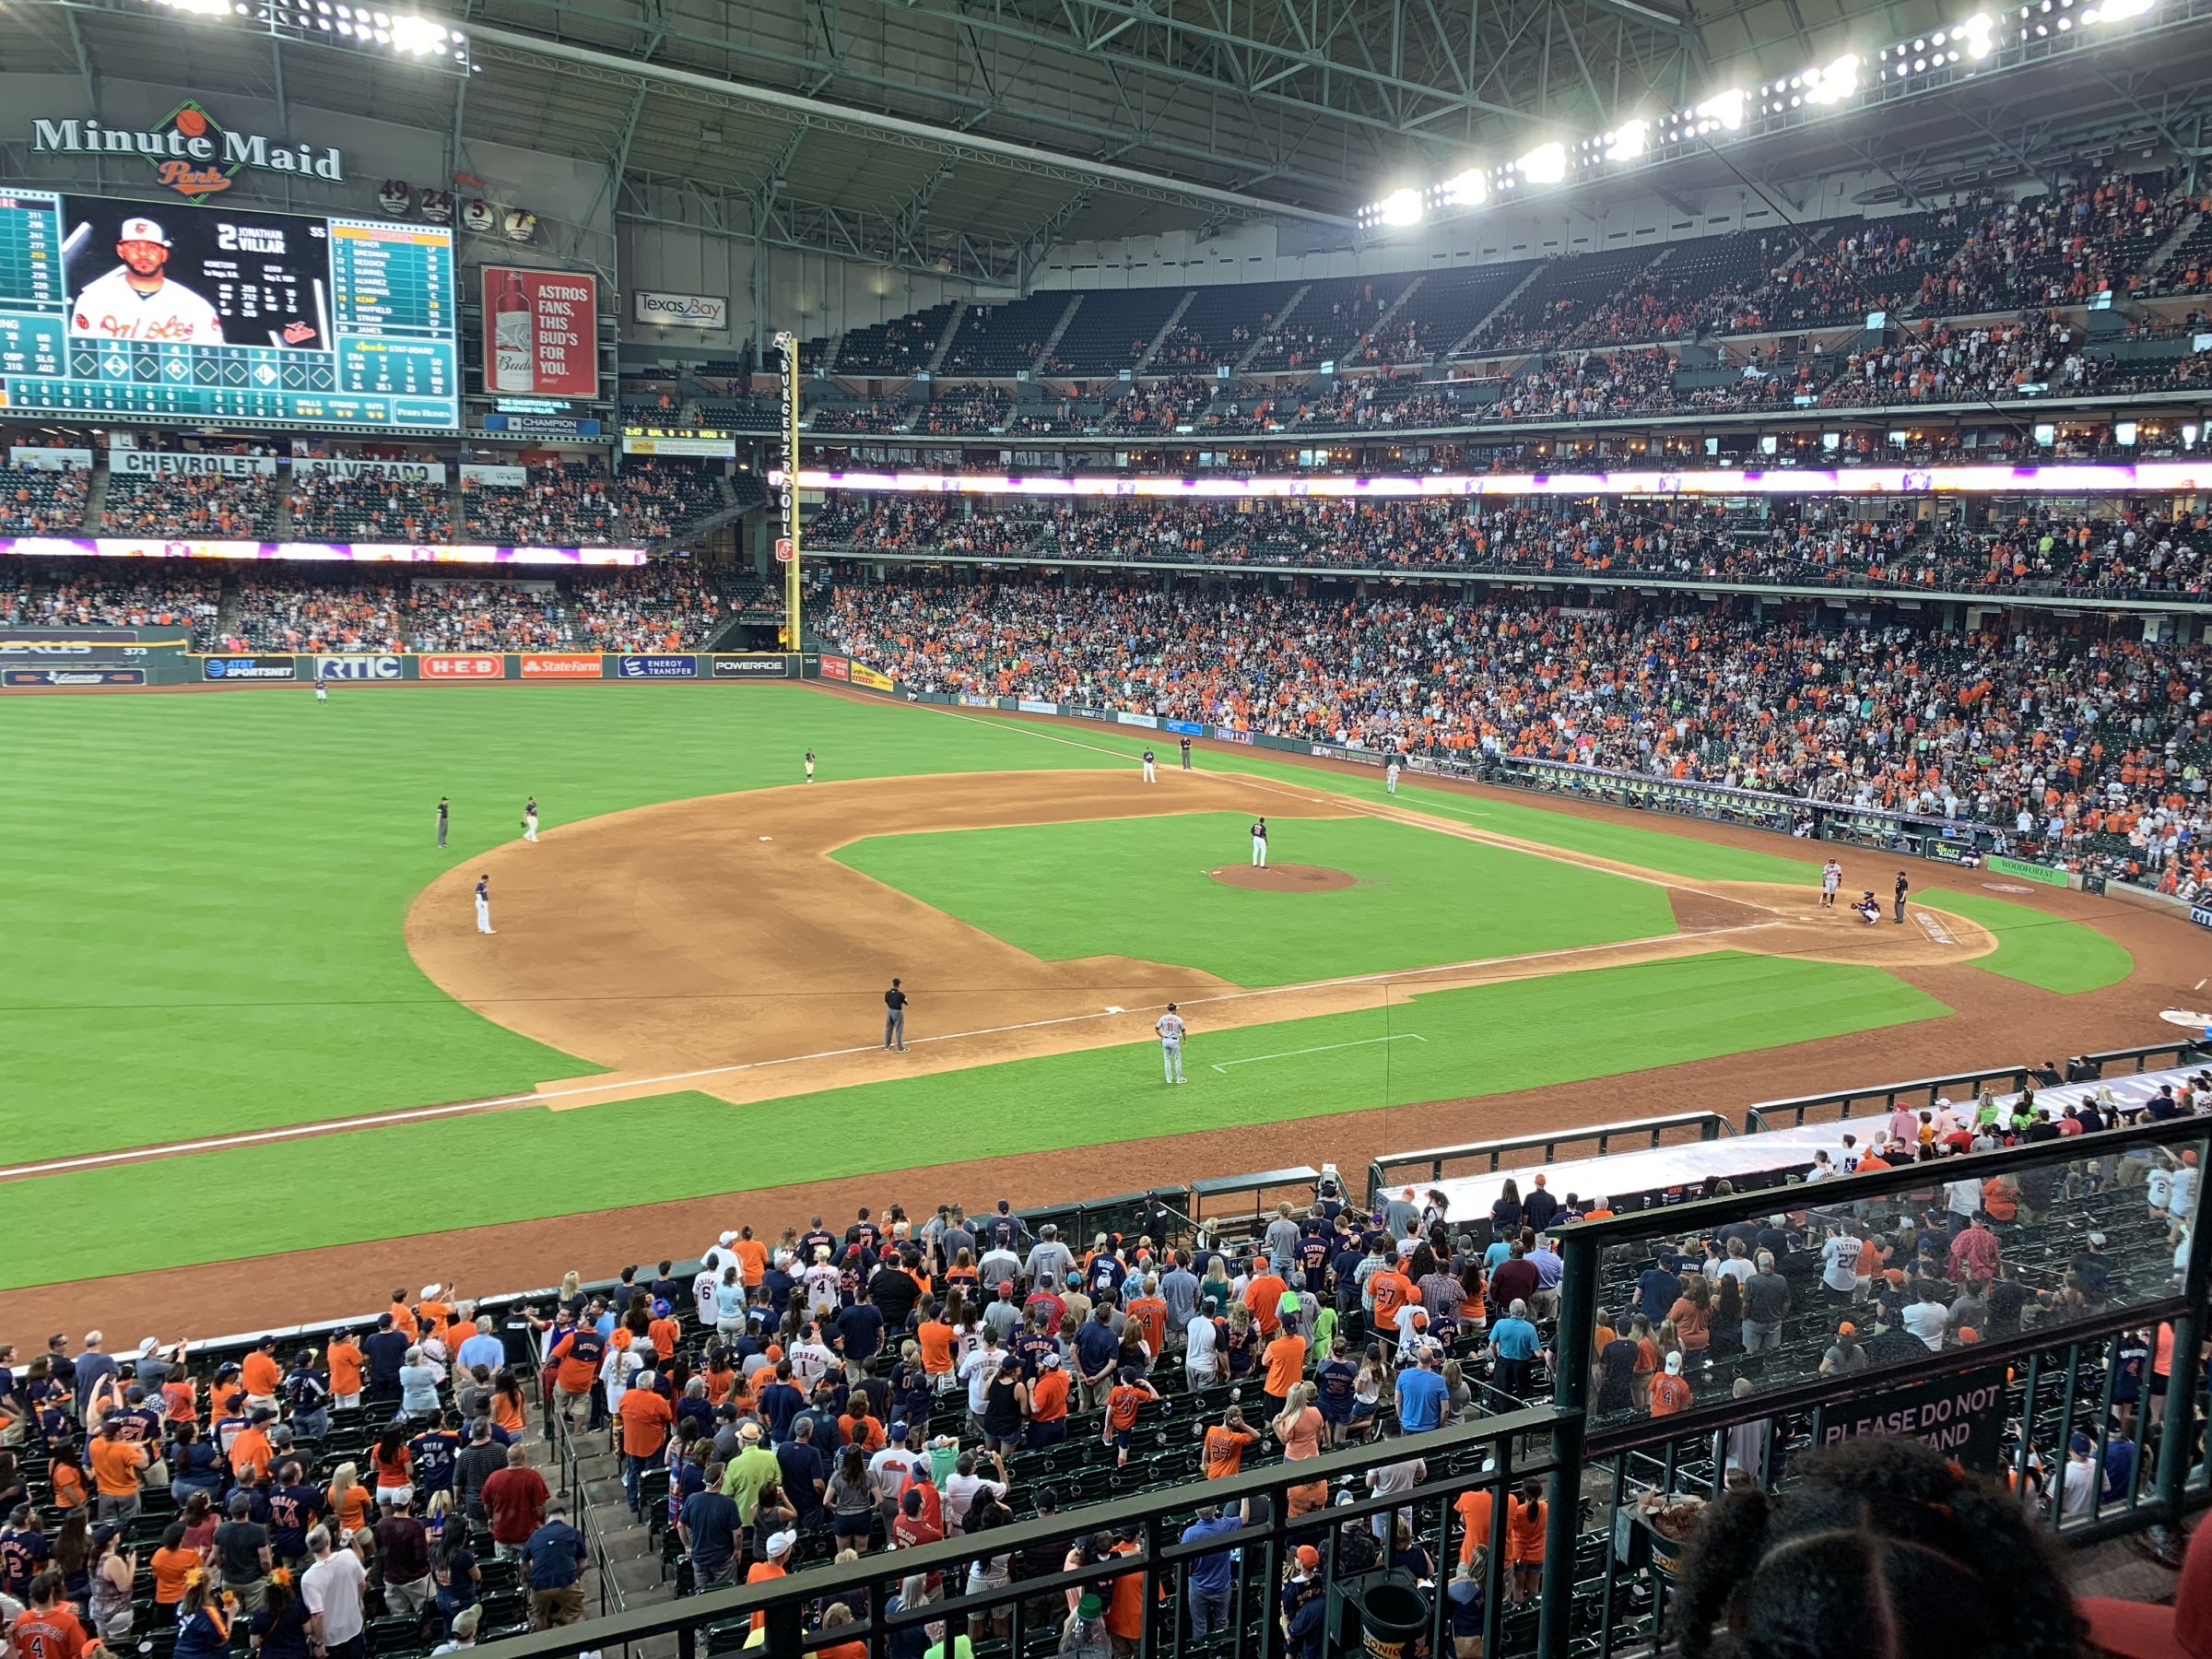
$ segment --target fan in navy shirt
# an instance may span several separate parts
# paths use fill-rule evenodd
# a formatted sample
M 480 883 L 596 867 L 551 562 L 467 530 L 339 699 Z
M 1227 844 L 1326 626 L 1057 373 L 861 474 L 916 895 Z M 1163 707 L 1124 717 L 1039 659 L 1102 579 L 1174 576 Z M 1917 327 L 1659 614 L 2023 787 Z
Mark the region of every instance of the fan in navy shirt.
M 371 1390 L 379 1394 L 396 1394 L 400 1390 L 399 1373 L 411 1343 L 405 1333 L 394 1328 L 390 1314 L 380 1316 L 378 1330 L 366 1338 L 363 1344 Z
M 1322 1234 L 1309 1232 L 1301 1237 L 1296 1250 L 1296 1266 L 1302 1276 L 1306 1291 L 1317 1297 L 1324 1293 L 1327 1271 L 1333 1251 L 1332 1241 Z
M 456 1461 L 463 1442 L 456 1428 L 457 1413 L 446 1412 L 441 1423 L 409 1441 L 414 1482 L 427 1507 L 428 1495 L 452 1489 Z
M 775 1381 L 761 1388 L 759 1396 L 759 1414 L 770 1430 L 771 1440 L 778 1443 L 788 1438 L 791 1425 L 806 1406 L 805 1395 L 791 1381 L 789 1360 L 778 1361 Z
M 290 1563 L 307 1559 L 306 1533 L 318 1522 L 325 1507 L 321 1491 L 300 1482 L 301 1468 L 298 1462 L 288 1462 L 281 1472 L 283 1481 L 268 1489 L 270 1550 L 279 1562 Z
M 1656 1325 L 1664 1321 L 1681 1291 L 1680 1276 L 1661 1265 L 1645 1268 L 1638 1277 L 1636 1290 L 1636 1308 Z
M 818 1259 L 818 1251 L 827 1251 L 834 1254 L 840 1241 L 821 1226 L 820 1218 L 816 1217 L 809 1230 L 797 1240 L 798 1260 L 802 1265 L 810 1265 Z
M 1361 1291 L 1358 1277 L 1359 1267 L 1368 1253 L 1355 1244 L 1348 1244 L 1336 1254 L 1333 1265 L 1336 1282 L 1336 1304 L 1339 1314 L 1347 1314 L 1361 1306 Z
M 1118 1295 L 1126 1277 L 1126 1269 L 1118 1258 L 1108 1250 L 1100 1249 L 1086 1268 L 1085 1281 L 1090 1294 L 1096 1298 Z
M 864 1300 L 841 1311 L 830 1322 L 832 1345 L 848 1362 L 860 1363 L 872 1359 L 881 1349 L 885 1323 L 882 1313 L 868 1301 Z

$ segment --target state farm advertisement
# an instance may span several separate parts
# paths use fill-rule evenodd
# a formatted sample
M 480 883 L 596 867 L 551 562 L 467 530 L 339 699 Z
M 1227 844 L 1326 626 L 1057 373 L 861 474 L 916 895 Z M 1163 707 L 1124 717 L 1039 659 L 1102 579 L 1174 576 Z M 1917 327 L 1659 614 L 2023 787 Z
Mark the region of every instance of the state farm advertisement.
M 602 659 L 597 653 L 531 653 L 519 656 L 520 675 L 522 678 L 594 679 L 602 677 Z
M 498 679 L 503 677 L 504 662 L 501 655 L 491 653 L 431 653 L 418 657 L 418 672 L 423 678 L 473 680 Z
M 579 399 L 595 398 L 598 391 L 596 280 L 592 275 L 488 265 L 482 269 L 483 297 L 484 384 L 495 395 L 530 394 Z

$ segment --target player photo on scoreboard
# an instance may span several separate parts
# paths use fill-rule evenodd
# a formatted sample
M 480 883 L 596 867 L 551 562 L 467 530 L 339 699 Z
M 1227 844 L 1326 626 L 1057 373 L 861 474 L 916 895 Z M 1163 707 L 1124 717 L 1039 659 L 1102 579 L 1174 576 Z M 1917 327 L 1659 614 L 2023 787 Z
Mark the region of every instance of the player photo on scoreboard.
M 246 345 L 315 351 L 330 350 L 328 235 L 324 221 L 300 217 L 69 196 L 62 198 L 65 271 L 71 300 L 69 332 L 72 336 L 203 345 Z

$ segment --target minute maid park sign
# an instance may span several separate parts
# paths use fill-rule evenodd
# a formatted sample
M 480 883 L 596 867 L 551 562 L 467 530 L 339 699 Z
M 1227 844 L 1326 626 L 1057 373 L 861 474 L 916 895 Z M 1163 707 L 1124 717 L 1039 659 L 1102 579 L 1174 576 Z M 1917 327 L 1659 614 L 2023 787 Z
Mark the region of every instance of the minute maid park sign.
M 333 146 L 317 154 L 310 146 L 290 144 L 264 135 L 227 129 L 196 101 L 187 100 L 150 129 L 135 131 L 105 126 L 99 120 L 32 120 L 33 153 L 97 157 L 128 155 L 144 157 L 154 168 L 159 182 L 190 200 L 200 200 L 230 188 L 234 175 L 246 169 L 308 176 L 338 182 L 344 179 L 341 152 Z

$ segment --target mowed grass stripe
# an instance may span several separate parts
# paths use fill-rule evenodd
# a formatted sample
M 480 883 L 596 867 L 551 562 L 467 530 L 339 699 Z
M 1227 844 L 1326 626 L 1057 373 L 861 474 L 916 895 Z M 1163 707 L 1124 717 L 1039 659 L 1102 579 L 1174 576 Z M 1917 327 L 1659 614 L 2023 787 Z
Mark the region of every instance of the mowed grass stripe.
M 1165 1085 L 1155 1041 L 835 1089 L 743 1108 L 692 1093 L 555 1112 L 534 1109 L 406 1124 L 0 1184 L 0 1229 L 73 1241 L 65 1255 L 20 1251 L 0 1265 L 0 1288 L 235 1258 L 241 1251 L 353 1243 L 442 1228 L 601 1212 L 611 1203 L 678 1199 L 900 1170 L 922 1161 L 968 1159 L 1107 1145 L 1116 1139 L 1286 1121 L 1460 1096 L 1491 1096 L 1887 1027 L 1947 1013 L 1941 1003 L 1877 970 L 1728 953 L 1409 996 L 1378 988 L 1374 1006 L 1354 1013 L 1210 1033 L 1195 1007 L 1185 1087 Z M 281 1194 L 289 1225 L 276 1234 L 239 1233 L 238 1197 L 245 1193 Z M 498 1180 L 522 1147 L 538 1169 L 602 1171 L 592 1181 Z M 640 1163 L 641 1147 L 742 1146 L 745 1156 Z M 912 1134 L 839 1134 L 834 1124 L 909 1124 Z M 160 1215 L 160 1228 L 117 1227 L 118 1216 Z M 1479 1108 L 1467 1116 L 1470 1138 L 1488 1127 Z M 1426 1041 L 1374 1041 L 1410 1032 Z
M 839 850 L 840 861 L 1035 956 L 1053 961 L 1112 954 L 1193 968 L 1245 986 L 1273 985 L 1661 935 L 1677 930 L 1665 890 L 1645 883 L 1378 818 L 1274 819 L 1271 859 L 1345 870 L 1358 885 L 1327 892 L 1270 892 L 1229 887 L 1208 877 L 1211 867 L 1249 864 L 1249 817 L 1224 812 L 870 838 Z
M 306 688 L 169 697 L 24 699 L 0 704 L 0 841 L 8 847 L 9 944 L 0 982 L 0 1052 L 9 1058 L 0 1121 L 19 1154 L 54 1156 L 517 1091 L 544 1077 L 588 1072 L 587 1064 L 504 1030 L 450 999 L 416 969 L 403 938 L 406 905 L 433 876 L 517 833 L 522 801 L 535 792 L 551 827 L 651 803 L 801 782 L 803 751 L 816 749 L 824 779 L 977 771 L 1094 769 L 1107 759 L 888 704 L 830 698 L 795 685 L 347 688 L 318 706 Z M 432 812 L 441 793 L 454 801 L 451 846 L 435 847 Z

